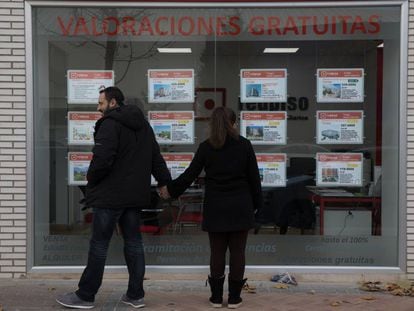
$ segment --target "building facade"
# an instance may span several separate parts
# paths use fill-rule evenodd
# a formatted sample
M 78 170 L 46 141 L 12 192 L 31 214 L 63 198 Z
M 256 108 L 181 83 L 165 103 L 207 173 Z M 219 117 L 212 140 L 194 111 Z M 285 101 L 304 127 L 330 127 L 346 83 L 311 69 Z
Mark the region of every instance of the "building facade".
M 96 119 L 96 100 L 99 87 L 115 84 L 125 91 L 127 104 L 138 105 L 148 117 L 173 175 L 179 174 L 189 163 L 199 143 L 205 139 L 211 109 L 220 105 L 230 106 L 240 116 L 240 132 L 253 142 L 263 183 L 265 206 L 258 219 L 262 226 L 257 234 L 250 235 L 247 250 L 248 271 L 262 272 L 279 267 L 311 273 L 379 273 L 414 278 L 414 109 L 414 86 L 413 5 L 410 1 L 278 2 L 171 2 L 161 3 L 137 2 L 115 3 L 108 2 L 0 1 L 0 278 L 16 278 L 23 274 L 78 271 L 85 265 L 92 212 L 81 205 L 84 194 L 85 179 L 92 143 L 91 130 Z M 177 202 L 162 202 L 154 198 L 152 205 L 142 212 L 143 224 L 139 230 L 143 233 L 148 266 L 155 270 L 169 267 L 174 271 L 208 269 L 208 243 L 200 228 L 202 201 L 202 183 L 201 179 Z M 123 270 L 121 238 L 115 235 L 107 263 L 116 271 Z

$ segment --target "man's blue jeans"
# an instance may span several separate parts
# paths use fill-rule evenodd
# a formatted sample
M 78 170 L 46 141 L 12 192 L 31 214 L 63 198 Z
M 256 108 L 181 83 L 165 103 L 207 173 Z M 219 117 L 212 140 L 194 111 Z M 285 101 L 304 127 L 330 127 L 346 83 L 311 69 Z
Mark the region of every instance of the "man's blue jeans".
M 132 299 L 139 299 L 144 297 L 143 282 L 145 271 L 145 264 L 144 253 L 141 234 L 139 230 L 140 223 L 139 210 L 136 208 L 130 208 L 108 209 L 94 208 L 92 231 L 92 238 L 91 236 L 87 265 L 78 284 L 79 289 L 75 293 L 83 300 L 93 302 L 100 286 L 101 286 L 109 244 L 117 222 L 119 223 L 124 241 L 124 255 L 128 269 L 129 277 L 127 296 Z

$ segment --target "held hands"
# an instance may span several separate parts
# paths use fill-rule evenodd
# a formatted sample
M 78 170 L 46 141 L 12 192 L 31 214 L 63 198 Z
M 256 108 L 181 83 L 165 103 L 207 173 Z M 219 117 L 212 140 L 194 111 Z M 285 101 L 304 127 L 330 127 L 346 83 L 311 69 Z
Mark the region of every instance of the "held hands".
M 167 186 L 163 186 L 159 188 L 157 188 L 157 191 L 160 197 L 165 200 L 170 199 L 171 197 L 168 191 Z

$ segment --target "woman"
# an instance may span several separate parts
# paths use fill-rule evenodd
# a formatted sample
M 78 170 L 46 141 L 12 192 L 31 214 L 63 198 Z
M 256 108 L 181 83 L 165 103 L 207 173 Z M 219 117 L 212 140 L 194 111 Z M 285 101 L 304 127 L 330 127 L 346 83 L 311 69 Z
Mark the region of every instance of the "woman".
M 250 141 L 239 135 L 235 127 L 236 115 L 230 108 L 220 107 L 213 111 L 210 123 L 210 134 L 208 139 L 200 144 L 192 162 L 185 172 L 176 179 L 167 185 L 168 193 L 164 189 L 160 190 L 164 197 L 170 196 L 175 198 L 181 195 L 193 182 L 199 175 L 204 168 L 205 172 L 205 196 L 204 200 L 202 230 L 208 231 L 211 251 L 209 283 L 211 288 L 210 304 L 214 307 L 222 307 L 226 250 L 230 251 L 230 265 L 228 280 L 229 287 L 228 308 L 236 308 L 240 306 L 242 301 L 240 294 L 243 286 L 247 279 L 243 279 L 245 268 L 245 248 L 249 229 L 254 226 L 254 214 L 261 208 L 262 200 L 261 183 L 255 154 Z

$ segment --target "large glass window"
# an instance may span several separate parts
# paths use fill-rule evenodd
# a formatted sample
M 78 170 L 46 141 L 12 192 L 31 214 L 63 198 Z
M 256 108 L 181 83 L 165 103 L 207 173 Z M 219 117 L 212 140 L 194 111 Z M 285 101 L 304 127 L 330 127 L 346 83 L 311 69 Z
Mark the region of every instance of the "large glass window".
M 33 10 L 34 92 L 34 157 L 35 265 L 80 265 L 85 263 L 93 214 L 82 205 L 84 186 L 82 182 L 92 146 L 87 142 L 96 102 L 85 100 L 73 101 L 73 90 L 81 97 L 94 87 L 101 71 L 113 72 L 114 83 L 123 90 L 129 105 L 138 105 L 146 115 L 189 111 L 194 114 L 194 130 L 172 132 L 164 127 L 173 123 L 187 124 L 188 120 L 168 121 L 163 125 L 153 124 L 163 152 L 173 166 L 173 174 L 180 171 L 188 159 L 176 156 L 191 155 L 207 136 L 208 118 L 213 108 L 222 105 L 230 106 L 240 116 L 241 132 L 253 141 L 263 180 L 264 207 L 258 216 L 259 227 L 249 236 L 247 248 L 247 265 L 260 265 L 396 266 L 398 262 L 398 184 L 400 7 L 259 8 L 54 8 L 40 7 Z M 141 212 L 142 226 L 138 229 L 143 233 L 147 263 L 151 265 L 208 265 L 209 252 L 207 236 L 200 228 L 203 194 L 203 174 L 180 200 L 169 202 L 160 201 L 154 193 L 152 204 Z M 114 235 L 107 264 L 122 265 L 122 237 Z M 173 75 L 186 70 L 193 73 L 192 77 L 178 78 L 171 84 L 166 80 L 154 80 L 149 70 Z M 186 48 L 188 53 L 163 53 L 160 48 Z M 94 73 L 83 81 L 73 81 L 73 73 Z M 195 97 L 190 103 L 182 97 L 189 90 Z M 181 91 L 172 95 L 169 89 L 181 84 Z M 186 135 L 193 136 L 189 143 L 182 143 Z M 83 114 L 86 118 L 76 120 L 71 117 Z M 72 155 L 87 155 L 82 161 Z

